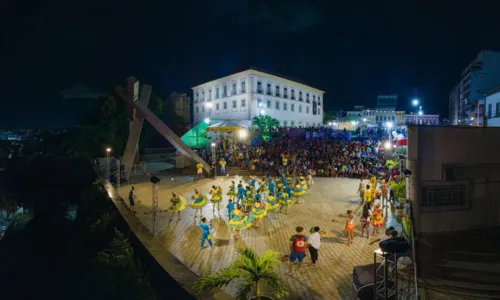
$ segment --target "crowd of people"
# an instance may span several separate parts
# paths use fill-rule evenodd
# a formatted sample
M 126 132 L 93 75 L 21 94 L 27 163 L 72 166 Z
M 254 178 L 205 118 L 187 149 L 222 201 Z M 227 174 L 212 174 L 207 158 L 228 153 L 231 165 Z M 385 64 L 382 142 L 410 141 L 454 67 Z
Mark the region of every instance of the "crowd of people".
M 261 171 L 266 173 L 279 175 L 279 171 L 284 167 L 290 175 L 297 175 L 311 170 L 315 176 L 334 177 L 362 178 L 372 175 L 385 178 L 388 174 L 388 169 L 385 165 L 383 140 L 371 138 L 348 140 L 344 134 L 338 134 L 328 129 L 318 129 L 314 131 L 302 131 L 291 129 L 283 134 L 273 137 L 267 141 L 261 141 L 251 145 L 244 143 L 216 143 L 223 146 L 218 147 L 217 160 L 224 159 L 224 165 L 235 166 L 254 171 Z M 212 163 L 212 155 L 207 152 L 201 152 L 202 157 Z M 224 136 L 219 138 L 224 140 Z

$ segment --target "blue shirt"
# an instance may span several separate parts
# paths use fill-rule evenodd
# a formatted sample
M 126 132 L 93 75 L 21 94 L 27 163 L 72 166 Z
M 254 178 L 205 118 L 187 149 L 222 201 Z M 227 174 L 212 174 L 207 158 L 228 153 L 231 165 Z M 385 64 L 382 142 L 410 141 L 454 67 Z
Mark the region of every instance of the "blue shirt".
M 228 203 L 226 207 L 229 212 L 232 212 L 233 211 L 235 206 L 234 203 Z
M 210 226 L 207 224 L 202 222 L 201 224 L 200 222 L 200 227 L 205 235 L 205 232 L 207 235 L 210 231 Z

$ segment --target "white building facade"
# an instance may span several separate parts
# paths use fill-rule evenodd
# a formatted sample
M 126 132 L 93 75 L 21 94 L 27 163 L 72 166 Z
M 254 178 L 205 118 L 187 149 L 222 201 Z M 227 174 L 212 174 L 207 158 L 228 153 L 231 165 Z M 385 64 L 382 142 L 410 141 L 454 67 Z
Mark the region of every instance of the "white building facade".
M 317 126 L 323 124 L 323 99 L 324 91 L 317 89 L 296 81 L 255 69 L 249 69 L 193 87 L 193 111 L 194 125 L 207 119 L 244 120 L 251 120 L 256 116 L 263 114 L 268 115 L 278 120 L 281 126 Z
M 355 109 L 360 106 L 356 106 L 354 111 L 347 111 L 347 116 L 356 116 L 361 118 L 369 124 L 384 124 L 390 121 L 393 125 L 398 126 L 404 125 L 406 122 L 405 115 L 405 111 L 400 111 L 390 108 L 374 108 L 370 109 L 362 108 L 361 110 Z
M 485 98 L 486 115 L 487 121 L 487 126 L 490 127 L 500 127 L 500 91 L 495 92 L 489 95 Z

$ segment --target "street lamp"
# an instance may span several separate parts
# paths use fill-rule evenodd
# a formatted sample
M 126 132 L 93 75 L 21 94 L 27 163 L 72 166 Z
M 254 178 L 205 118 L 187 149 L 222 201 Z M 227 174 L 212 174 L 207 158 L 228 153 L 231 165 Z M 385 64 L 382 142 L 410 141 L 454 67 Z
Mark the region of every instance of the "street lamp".
M 363 122 L 367 122 L 367 118 L 363 118 Z
M 265 115 L 265 110 L 263 109 L 261 109 L 260 112 L 261 115 Z
M 211 111 L 213 106 L 214 105 L 210 102 L 206 103 L 205 105 L 208 110 L 208 118 L 205 118 L 205 122 L 208 124 L 210 124 Z
M 332 122 L 328 122 L 328 126 L 332 126 L 333 125 Z
M 391 148 L 393 147 L 391 142 L 388 141 L 384 143 L 384 148 L 387 150 L 393 149 Z
M 248 133 L 246 129 L 240 129 L 238 133 L 240 139 L 246 139 L 248 135 Z
M 109 180 L 110 180 L 110 156 L 112 149 L 108 147 L 108 148 L 105 149 L 106 165 L 106 179 Z
M 418 115 L 421 115 L 419 116 L 423 115 L 423 111 L 421 109 L 418 113 Z
M 390 129 L 393 127 L 393 123 L 391 122 L 386 122 L 386 126 L 389 130 Z
M 216 143 L 214 142 L 211 143 L 212 155 L 212 162 L 213 160 L 212 166 L 214 178 L 216 178 L 216 156 L 215 151 Z
M 412 101 L 412 105 L 416 107 L 417 105 L 418 107 L 419 102 L 420 101 L 416 98 L 415 97 Z

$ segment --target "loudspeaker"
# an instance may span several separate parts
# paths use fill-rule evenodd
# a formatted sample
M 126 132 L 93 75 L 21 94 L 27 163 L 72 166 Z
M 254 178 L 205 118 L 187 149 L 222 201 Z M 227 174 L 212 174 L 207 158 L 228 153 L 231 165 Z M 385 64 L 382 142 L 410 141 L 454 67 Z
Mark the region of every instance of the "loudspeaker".
M 379 245 L 382 251 L 388 253 L 403 253 L 407 251 L 408 250 L 410 246 L 408 242 L 402 237 L 394 237 L 380 242 Z

